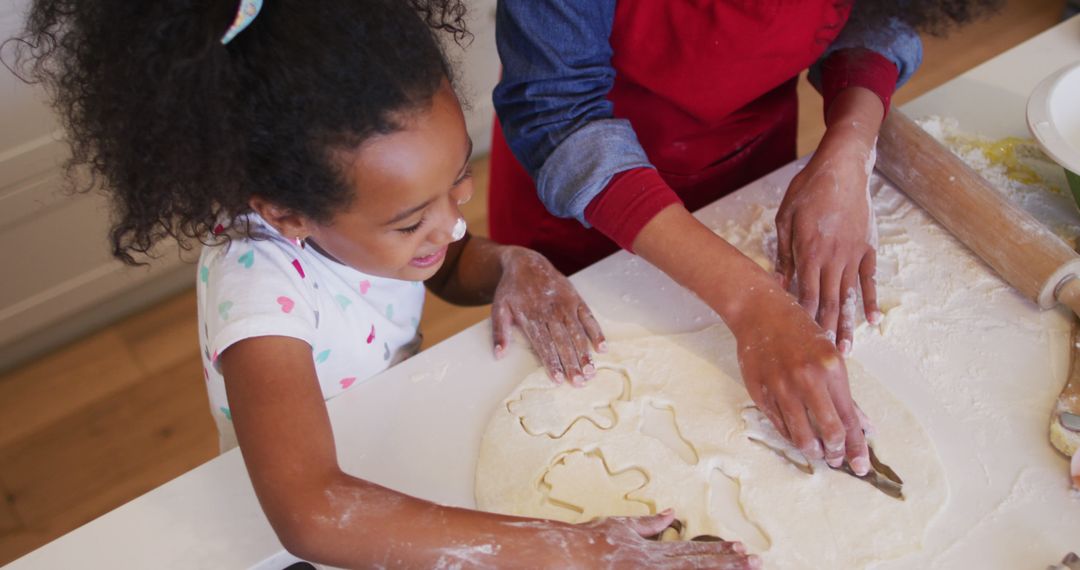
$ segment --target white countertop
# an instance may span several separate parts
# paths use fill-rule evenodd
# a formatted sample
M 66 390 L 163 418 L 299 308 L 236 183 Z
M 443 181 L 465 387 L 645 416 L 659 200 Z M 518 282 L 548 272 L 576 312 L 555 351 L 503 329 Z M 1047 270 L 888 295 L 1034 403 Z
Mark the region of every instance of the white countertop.
M 978 419 L 966 418 L 962 407 L 942 401 L 919 382 L 926 368 L 883 336 L 858 345 L 854 356 L 916 413 L 934 441 L 946 467 L 952 493 L 944 513 L 934 521 L 924 552 L 883 566 L 887 568 L 969 567 L 986 568 L 1043 568 L 1071 550 L 1080 551 L 1080 499 L 1065 488 L 1066 461 L 1048 446 L 1046 430 L 1051 406 L 1064 381 L 1068 347 L 1068 319 L 1060 312 L 1043 313 L 1016 295 L 994 295 L 982 308 L 988 313 L 1000 311 L 1015 321 L 1016 331 L 1045 331 L 1037 334 L 1009 334 L 1007 356 L 991 350 L 984 389 L 988 397 L 1008 398 L 1017 389 L 1047 405 L 1045 410 L 1017 409 L 1015 417 L 999 418 L 1010 425 L 997 453 L 982 453 Z M 492 360 L 489 326 L 480 323 L 328 402 L 342 467 L 356 475 L 436 502 L 473 507 L 473 471 L 481 434 L 492 410 L 537 363 L 520 341 L 503 362 Z M 238 451 L 231 451 L 10 564 L 11 569 L 97 568 L 283 568 L 289 561 L 260 510 Z M 913 118 L 934 113 L 958 118 L 962 129 L 993 137 L 1028 136 L 1024 115 L 1026 96 L 1042 77 L 1080 58 L 1080 18 L 1074 18 L 955 79 L 903 107 Z M 698 329 L 717 320 L 703 304 L 637 258 L 623 251 L 575 275 L 572 280 L 606 325 L 609 339 L 644 331 L 665 333 Z M 721 227 L 729 220 L 747 220 L 760 203 L 774 205 L 799 164 L 790 165 L 697 213 L 711 227 Z M 987 354 L 983 339 L 960 337 L 951 354 Z M 928 239 L 944 239 L 939 229 L 924 226 L 910 230 Z M 1032 377 L 1032 370 L 1046 370 L 1051 360 L 1049 377 Z

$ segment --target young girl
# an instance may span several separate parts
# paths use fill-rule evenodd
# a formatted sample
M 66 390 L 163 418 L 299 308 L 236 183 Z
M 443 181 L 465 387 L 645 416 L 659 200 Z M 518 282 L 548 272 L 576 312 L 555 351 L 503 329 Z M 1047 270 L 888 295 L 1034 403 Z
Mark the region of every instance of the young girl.
M 458 207 L 472 196 L 468 167 L 471 145 L 435 29 L 463 35 L 461 2 L 450 0 L 371 0 L 334 3 L 276 0 L 265 3 L 218 0 L 37 0 L 20 45 L 36 76 L 51 88 L 71 136 L 75 164 L 88 165 L 114 199 L 118 218 L 111 236 L 115 255 L 131 264 L 166 238 L 206 240 L 198 269 L 200 333 L 209 393 L 225 447 L 238 443 L 263 510 L 285 547 L 304 559 L 345 567 L 524 566 L 535 567 L 616 566 L 753 568 L 760 564 L 735 543 L 659 543 L 645 540 L 673 522 L 671 511 L 640 518 L 615 518 L 579 525 L 488 514 L 437 505 L 356 478 L 340 470 L 324 401 L 416 351 L 423 287 L 462 304 L 492 302 L 496 356 L 506 348 L 511 322 L 521 326 L 554 379 L 579 383 L 594 372 L 589 353 L 604 343 L 599 327 L 568 281 L 537 253 L 468 236 Z

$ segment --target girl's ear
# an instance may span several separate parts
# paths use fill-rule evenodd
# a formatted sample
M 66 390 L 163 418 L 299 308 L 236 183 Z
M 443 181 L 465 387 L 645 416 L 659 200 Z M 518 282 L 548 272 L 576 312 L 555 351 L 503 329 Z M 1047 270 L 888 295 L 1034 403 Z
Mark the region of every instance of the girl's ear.
M 259 196 L 252 196 L 249 200 L 249 206 L 284 237 L 291 240 L 297 239 L 304 240 L 312 233 L 311 222 L 304 216 L 289 209 L 278 206 Z

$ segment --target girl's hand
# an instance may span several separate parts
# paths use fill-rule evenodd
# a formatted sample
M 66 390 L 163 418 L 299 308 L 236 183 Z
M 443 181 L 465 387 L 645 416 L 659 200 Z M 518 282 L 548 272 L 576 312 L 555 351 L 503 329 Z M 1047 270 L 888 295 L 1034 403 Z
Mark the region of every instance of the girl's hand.
M 539 253 L 521 247 L 505 246 L 499 254 L 502 274 L 495 291 L 492 308 L 492 323 L 496 358 L 501 358 L 510 340 L 511 325 L 516 323 L 524 332 L 552 379 L 559 384 L 568 378 L 573 385 L 581 385 L 596 373 L 590 351 L 604 352 L 604 338 L 599 324 L 567 278 L 559 272 Z
M 882 318 L 876 302 L 876 230 L 867 184 L 873 168 L 875 144 L 881 106 L 879 102 L 871 113 L 877 113 L 877 122 L 835 120 L 809 164 L 792 181 L 778 211 L 776 219 L 778 242 L 777 276 L 784 288 L 789 290 L 794 285 L 800 303 L 834 341 L 842 354 L 847 355 L 852 347 L 856 315 L 857 287 L 862 289 L 864 311 L 868 321 L 876 325 Z
M 778 287 L 763 285 L 748 312 L 748 321 L 734 322 L 731 327 L 737 339 L 739 363 L 746 387 L 753 400 L 783 436 L 793 442 L 807 458 L 825 460 L 831 467 L 839 467 L 846 461 L 858 475 L 866 474 L 870 466 L 863 421 L 851 395 L 845 365 L 836 348 L 794 300 Z
M 527 537 L 527 544 L 502 543 L 502 550 L 518 559 L 529 559 L 531 567 L 546 568 L 658 568 L 664 569 L 701 568 L 740 570 L 761 568 L 761 560 L 755 556 L 746 556 L 743 544 L 736 542 L 706 542 L 684 541 L 659 542 L 646 538 L 657 536 L 674 521 L 674 514 L 669 510 L 659 514 L 639 517 L 610 517 L 575 525 L 551 521 L 510 522 L 516 530 L 527 524 L 534 533 Z
M 616 568 L 631 567 L 670 569 L 691 568 L 711 568 L 729 570 L 748 570 L 762 568 L 760 558 L 745 553 L 745 548 L 740 542 L 716 541 L 712 542 L 680 541 L 662 542 L 652 541 L 645 538 L 658 535 L 669 526 L 675 516 L 670 509 L 660 514 L 640 517 L 608 517 L 577 526 L 589 535 L 588 548 L 600 563 L 596 567 Z

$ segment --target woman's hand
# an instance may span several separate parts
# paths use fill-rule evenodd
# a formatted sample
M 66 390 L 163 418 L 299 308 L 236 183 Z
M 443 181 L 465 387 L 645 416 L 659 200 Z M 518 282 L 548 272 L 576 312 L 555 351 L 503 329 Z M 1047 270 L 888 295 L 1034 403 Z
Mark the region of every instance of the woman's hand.
M 699 222 L 680 205 L 673 205 L 664 210 L 645 226 L 634 244 L 637 252 L 700 297 L 722 317 L 737 339 L 740 368 L 750 395 L 777 428 L 809 457 L 825 457 L 829 464 L 839 466 L 846 456 L 855 472 L 865 473 L 869 466 L 869 457 L 858 414 L 850 394 L 845 366 L 836 348 L 793 298 L 770 276 L 751 260 Z
M 824 459 L 832 467 L 839 467 L 846 461 L 858 475 L 866 474 L 870 466 L 863 421 L 851 395 L 845 365 L 836 348 L 794 300 L 777 286 L 763 285 L 749 310 L 749 322 L 735 321 L 730 325 L 737 339 L 739 363 L 747 390 L 754 401 L 782 435 L 794 443 L 807 458 Z
M 521 247 L 505 246 L 499 254 L 502 274 L 495 291 L 492 307 L 492 322 L 496 358 L 501 357 L 511 338 L 511 326 L 516 323 L 524 332 L 552 379 L 560 383 L 568 379 L 575 385 L 581 385 L 595 373 L 591 350 L 604 351 L 604 337 L 598 323 L 571 283 L 540 254 Z
M 776 219 L 778 242 L 777 273 L 783 287 L 789 290 L 794 286 L 800 303 L 834 341 L 844 356 L 850 352 L 853 341 L 858 287 L 862 289 L 864 311 L 868 321 L 876 325 L 881 318 L 876 299 L 876 229 L 867 185 L 874 163 L 876 138 L 881 119 L 881 104 L 876 95 L 860 88 L 839 96 L 830 117 L 830 126 L 817 151 L 806 167 L 792 181 L 778 211 Z

